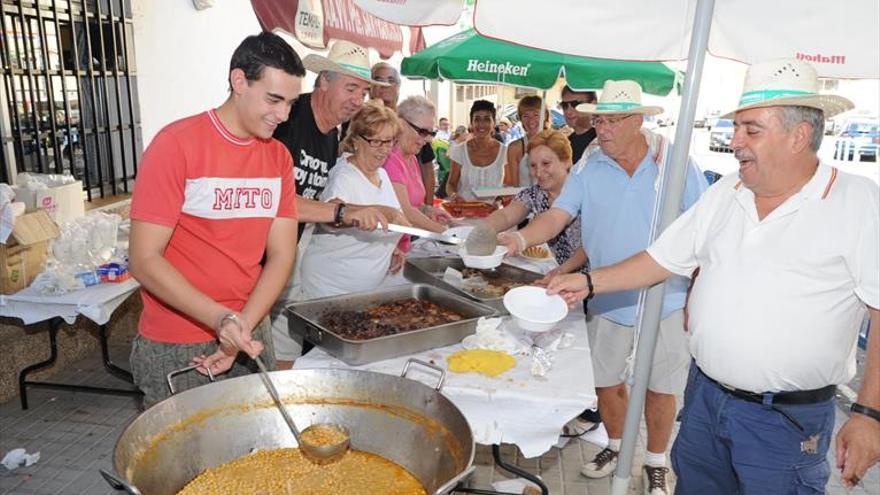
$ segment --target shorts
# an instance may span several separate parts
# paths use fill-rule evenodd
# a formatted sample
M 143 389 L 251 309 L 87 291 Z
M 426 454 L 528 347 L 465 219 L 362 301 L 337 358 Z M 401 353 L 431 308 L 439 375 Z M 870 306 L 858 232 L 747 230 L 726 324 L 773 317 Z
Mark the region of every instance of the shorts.
M 201 355 L 209 355 L 215 352 L 218 346 L 216 341 L 190 344 L 182 344 L 155 342 L 139 334 L 133 340 L 130 360 L 134 383 L 144 393 L 143 406 L 147 408 L 171 396 L 167 381 L 168 373 L 191 366 L 192 358 Z M 275 354 L 269 329 L 269 318 L 267 317 L 255 328 L 252 335 L 254 340 L 261 341 L 264 345 L 265 349 L 261 356 L 268 369 L 272 370 L 276 368 Z M 229 372 L 214 377 L 218 380 L 241 376 L 258 371 L 255 361 L 244 353 L 240 353 Z M 173 377 L 175 393 L 209 383 L 209 378 L 194 370 Z
M 303 351 L 303 338 L 301 335 L 291 336 L 288 325 L 288 319 L 285 311 L 281 308 L 273 308 L 271 315 L 271 333 L 274 344 L 274 354 L 277 361 L 286 361 L 290 362 L 294 361 L 302 355 Z
M 621 325 L 597 315 L 587 315 L 587 327 L 592 359 L 595 385 L 600 388 L 614 386 L 624 383 L 628 359 L 633 349 L 634 327 Z M 688 371 L 691 359 L 687 344 L 687 335 L 684 329 L 682 310 L 678 310 L 661 320 L 648 389 L 656 393 L 675 394 L 683 393 L 687 380 Z

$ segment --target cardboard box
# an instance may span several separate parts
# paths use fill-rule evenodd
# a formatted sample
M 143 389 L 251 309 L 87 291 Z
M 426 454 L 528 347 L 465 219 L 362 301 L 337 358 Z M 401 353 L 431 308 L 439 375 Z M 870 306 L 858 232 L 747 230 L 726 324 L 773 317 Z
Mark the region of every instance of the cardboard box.
M 42 272 L 49 253 L 49 245 L 51 240 L 61 235 L 57 225 L 46 211 L 38 211 L 20 216 L 15 219 L 15 226 L 6 244 L 0 244 L 0 294 L 12 294 L 28 287 L 37 275 Z
M 33 190 L 22 187 L 16 187 L 16 201 L 25 202 L 27 212 L 33 212 L 44 208 L 49 214 L 51 219 L 59 225 L 83 216 L 85 212 L 82 181 L 75 182 L 42 190 Z

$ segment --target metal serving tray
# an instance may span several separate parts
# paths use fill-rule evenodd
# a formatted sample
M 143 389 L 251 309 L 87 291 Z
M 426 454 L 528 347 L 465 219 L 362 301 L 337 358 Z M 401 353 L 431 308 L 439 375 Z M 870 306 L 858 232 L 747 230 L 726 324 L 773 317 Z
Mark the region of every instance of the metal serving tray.
M 479 318 L 499 315 L 496 310 L 440 288 L 424 284 L 411 284 L 372 291 L 320 298 L 291 304 L 285 308 L 288 318 L 289 331 L 292 336 L 299 335 L 350 365 L 359 365 L 457 343 L 466 336 L 474 333 Z M 353 340 L 345 338 L 322 326 L 319 322 L 320 317 L 330 311 L 358 311 L 377 305 L 411 298 L 424 299 L 465 316 L 465 320 L 366 340 Z
M 466 268 L 462 260 L 456 257 L 426 257 L 407 259 L 404 269 L 404 277 L 415 283 L 423 283 L 442 288 L 480 302 L 497 310 L 501 314 L 509 314 L 503 305 L 503 296 L 490 298 L 482 297 L 455 286 L 444 281 L 443 276 L 448 267 L 461 271 Z M 497 277 L 524 284 L 531 284 L 543 276 L 538 273 L 533 272 L 504 263 L 492 270 L 481 270 L 485 278 L 489 279 Z

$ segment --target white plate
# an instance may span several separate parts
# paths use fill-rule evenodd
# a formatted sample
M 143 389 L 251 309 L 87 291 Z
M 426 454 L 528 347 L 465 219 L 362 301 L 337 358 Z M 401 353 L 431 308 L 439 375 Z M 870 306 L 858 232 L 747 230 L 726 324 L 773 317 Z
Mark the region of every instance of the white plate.
M 462 246 L 460 249 L 459 253 L 466 267 L 478 269 L 490 269 L 498 267 L 502 263 L 504 258 L 507 253 L 507 248 L 503 246 L 497 246 L 494 253 L 491 255 L 481 256 L 471 255 L 467 254 L 466 247 Z
M 504 306 L 515 319 L 518 325 L 525 330 L 535 332 L 545 332 L 553 329 L 556 324 L 568 315 L 568 307 L 563 298 L 558 295 L 548 296 L 545 288 L 533 286 L 523 286 L 512 289 L 505 294 L 503 301 Z

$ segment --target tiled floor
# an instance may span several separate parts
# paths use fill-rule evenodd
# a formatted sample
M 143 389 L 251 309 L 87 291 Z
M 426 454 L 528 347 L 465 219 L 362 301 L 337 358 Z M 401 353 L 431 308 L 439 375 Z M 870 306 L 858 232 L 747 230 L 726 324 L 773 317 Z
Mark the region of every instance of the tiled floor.
M 40 451 L 40 461 L 33 466 L 10 471 L 0 467 L 0 494 L 114 494 L 98 473 L 99 468 L 110 469 L 112 452 L 116 439 L 125 425 L 137 415 L 136 403 L 132 398 L 37 389 L 30 389 L 29 394 L 31 409 L 21 411 L 17 398 L 0 405 L 0 457 L 12 448 L 23 447 L 29 452 Z M 502 456 L 506 461 L 538 474 L 545 480 L 552 494 L 603 495 L 610 493 L 610 479 L 589 480 L 579 475 L 580 466 L 598 451 L 598 447 L 582 441 L 572 441 L 563 449 L 554 449 L 538 459 L 523 459 L 512 445 L 502 447 Z M 59 381 L 118 387 L 122 383 L 103 372 L 98 357 L 94 356 L 67 368 L 52 378 Z M 478 468 L 473 479 L 475 487 L 490 488 L 491 482 L 505 479 L 504 475 L 493 467 L 489 448 L 480 447 L 477 457 Z M 838 476 L 833 475 L 826 492 L 832 494 L 880 495 L 880 469 L 874 467 L 864 481 L 863 486 L 848 492 L 841 487 Z M 641 493 L 640 461 L 637 457 L 634 467 L 630 494 Z M 110 350 L 120 363 L 128 353 L 126 346 L 115 346 Z M 839 411 L 837 419 L 838 428 L 847 417 Z

